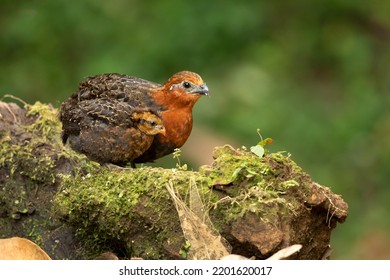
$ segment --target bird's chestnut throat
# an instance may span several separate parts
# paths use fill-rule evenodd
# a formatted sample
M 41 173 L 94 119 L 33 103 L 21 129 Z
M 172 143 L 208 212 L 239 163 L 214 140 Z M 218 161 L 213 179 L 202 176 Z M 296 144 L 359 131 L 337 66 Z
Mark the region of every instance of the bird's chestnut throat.
M 162 118 L 166 133 L 158 136 L 159 140 L 163 142 L 171 142 L 174 146 L 178 148 L 182 146 L 186 141 L 191 133 L 193 124 L 192 115 L 187 109 L 183 108 L 184 109 L 169 110 L 162 112 Z
M 190 94 L 186 93 L 182 94 L 166 93 L 159 94 L 155 94 L 153 98 L 156 103 L 166 108 L 170 108 L 162 111 L 162 118 L 164 126 L 166 131 L 166 135 L 158 135 L 159 140 L 162 142 L 171 142 L 174 146 L 178 148 L 182 146 L 186 141 L 191 133 L 193 124 L 192 113 L 192 109 L 194 105 L 201 96 L 197 94 Z

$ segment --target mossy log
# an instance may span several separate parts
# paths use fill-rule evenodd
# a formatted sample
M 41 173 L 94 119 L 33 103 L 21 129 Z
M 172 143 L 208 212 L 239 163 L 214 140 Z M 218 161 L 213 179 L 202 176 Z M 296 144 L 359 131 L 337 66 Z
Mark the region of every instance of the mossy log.
M 287 153 L 270 153 L 260 157 L 243 148 L 235 149 L 229 145 L 215 148 L 213 165 L 200 167 L 199 171 L 187 171 L 183 165 L 172 169 L 154 168 L 146 166 L 135 169 L 117 169 L 98 165 L 63 145 L 60 140 L 61 126 L 57 117 L 57 110 L 49 105 L 38 103 L 20 108 L 17 104 L 0 102 L 0 238 L 16 236 L 29 238 L 38 244 L 54 259 L 89 259 L 107 250 L 114 252 L 121 258 L 140 257 L 146 259 L 217 259 L 228 253 L 263 259 L 292 244 L 302 244 L 302 249 L 291 257 L 295 259 L 320 259 L 328 255 L 331 232 L 337 224 L 345 221 L 348 209 L 346 202 L 328 188 L 314 182 L 291 158 Z

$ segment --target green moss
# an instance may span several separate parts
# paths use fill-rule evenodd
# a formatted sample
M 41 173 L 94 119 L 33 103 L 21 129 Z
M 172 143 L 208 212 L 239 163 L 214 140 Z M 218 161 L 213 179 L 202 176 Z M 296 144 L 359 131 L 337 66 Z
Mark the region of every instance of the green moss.
M 261 158 L 245 149 L 234 149 L 228 145 L 217 148 L 214 153 L 215 160 L 212 166 L 206 166 L 201 168 L 200 173 L 211 179 L 211 185 L 220 190 L 221 194 L 221 199 L 215 202 L 213 208 L 218 210 L 214 212 L 216 224 L 217 228 L 221 228 L 227 224 L 247 214 L 248 212 L 256 214 L 270 222 L 277 219 L 282 214 L 288 212 L 293 212 L 300 206 L 300 202 L 290 197 L 299 197 L 310 191 L 311 178 L 305 173 L 291 160 L 290 156 L 281 152 L 268 154 Z
M 61 133 L 61 124 L 58 118 L 58 111 L 50 105 L 37 102 L 34 105 L 25 105 L 27 121 L 24 124 L 18 123 L 8 130 L 3 130 L 0 136 L 0 167 L 7 168 L 12 178 L 15 174 L 27 177 L 41 185 L 51 185 L 55 183 L 56 179 L 56 161 L 63 156 L 73 162 L 75 170 L 86 172 L 95 168 L 99 164 L 86 160 L 85 156 L 77 153 L 62 144 L 60 135 Z
M 25 105 L 26 112 L 24 116 L 20 111 L 16 111 L 12 114 L 13 118 L 9 120 L 5 119 L 0 124 L 0 169 L 3 175 L 0 179 L 0 215 L 4 218 L 0 226 L 0 236 L 7 237 L 14 235 L 27 237 L 41 245 L 45 240 L 44 236 L 52 229 L 50 211 L 51 200 L 56 190 L 55 186 L 58 181 L 58 163 L 59 159 L 66 159 L 61 163 L 72 162 L 75 170 L 83 171 L 95 168 L 97 164 L 87 161 L 84 156 L 76 153 L 63 146 L 60 138 L 61 126 L 57 116 L 59 112 L 51 106 L 37 102 L 32 105 Z M 9 111 L 15 107 L 8 107 Z
M 3 131 L 0 140 L 0 167 L 8 168 L 11 177 L 16 174 L 28 177 L 33 181 L 46 184 L 53 184 L 55 181 L 54 169 L 55 165 L 55 155 L 52 147 L 48 145 L 48 140 L 51 144 L 60 142 L 54 135 L 59 136 L 59 125 L 55 118 L 57 111 L 50 106 L 37 103 L 36 104 L 27 106 L 28 110 L 26 115 L 32 118 L 31 125 L 17 123 L 13 128 L 13 130 Z
M 2 141 L 0 151 L 0 167 L 9 167 L 10 171 L 10 175 L 13 176 L 17 172 L 21 175 L 29 177 L 34 181 L 50 184 L 54 183 L 55 179 L 53 174 L 54 162 L 52 158 L 48 156 L 40 156 L 35 153 L 37 146 L 42 143 L 34 140 L 27 143 L 24 146 L 16 145 L 9 141 Z
M 163 243 L 181 244 L 177 249 L 177 254 L 185 243 L 181 233 L 171 235 L 180 228 L 178 217 L 171 198 L 165 187 L 168 182 L 172 183 L 180 196 L 188 202 L 190 181 L 195 182 L 203 198 L 207 197 L 204 208 L 211 211 L 216 228 L 220 229 L 232 221 L 249 213 L 255 213 L 264 221 L 272 223 L 287 211 L 294 212 L 299 203 L 294 204 L 294 199 L 285 199 L 287 195 L 297 197 L 306 192 L 310 179 L 285 153 L 273 153 L 261 158 L 245 150 L 236 150 L 228 146 L 216 148 L 214 155 L 214 165 L 202 167 L 199 172 L 194 172 L 175 169 L 167 169 L 146 167 L 124 170 L 101 167 L 96 168 L 86 175 L 80 173 L 75 176 L 63 176 L 61 187 L 54 200 L 54 209 L 57 214 L 66 218 L 68 223 L 75 227 L 80 238 L 90 240 L 91 244 L 105 244 L 101 241 L 112 239 L 124 241 L 127 248 L 135 256 L 156 259 L 164 256 Z M 219 189 L 222 194 L 218 195 L 211 189 Z M 100 245 L 95 248 L 96 252 L 103 249 Z
M 161 246 L 168 239 L 184 242 L 181 236 L 173 236 L 169 233 L 176 228 L 180 228 L 179 221 L 177 214 L 169 194 L 166 190 L 166 184 L 171 181 L 184 198 L 186 194 L 191 178 L 195 178 L 200 184 L 204 184 L 204 180 L 198 173 L 194 172 L 145 167 L 131 170 L 120 170 L 101 167 L 86 175 L 63 176 L 61 187 L 54 201 L 54 209 L 56 213 L 67 218 L 68 222 L 77 228 L 78 235 L 82 238 L 90 238 L 91 232 L 97 232 L 100 238 L 122 240 L 127 239 L 128 245 L 131 249 L 133 254 L 137 254 L 142 251 L 144 257 L 153 258 L 159 254 L 163 254 Z M 142 245 L 138 241 L 138 236 L 142 236 Z M 148 240 L 152 248 L 145 246 Z
M 58 118 L 58 111 L 50 105 L 37 102 L 32 105 L 26 105 L 25 108 L 27 110 L 26 115 L 28 117 L 33 117 L 35 118 L 34 122 L 30 125 L 26 126 L 26 130 L 40 135 L 44 141 L 48 141 L 58 147 L 58 144 L 60 144 L 60 140 L 59 136 L 61 132 L 61 124 Z

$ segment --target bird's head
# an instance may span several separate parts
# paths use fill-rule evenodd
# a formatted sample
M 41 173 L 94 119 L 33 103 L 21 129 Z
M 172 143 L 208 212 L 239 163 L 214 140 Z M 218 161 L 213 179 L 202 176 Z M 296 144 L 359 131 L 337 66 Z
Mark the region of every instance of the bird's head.
M 164 88 L 169 91 L 174 91 L 172 90 L 178 91 L 185 94 L 202 95 L 209 95 L 209 90 L 207 86 L 199 75 L 193 72 L 187 71 L 182 71 L 175 74 L 164 84 Z
M 177 107 L 175 108 L 186 107 L 191 108 L 201 96 L 205 95 L 209 95 L 209 90 L 207 86 L 199 75 L 193 72 L 187 71 L 182 71 L 175 74 L 163 85 L 162 90 L 155 96 L 156 102 L 163 105 L 167 105 L 171 108 Z
M 165 136 L 166 131 L 161 118 L 155 114 L 151 112 L 147 111 L 144 111 L 140 112 L 135 112 L 132 116 L 132 120 L 137 124 L 137 128 L 142 132 L 148 135 L 154 135 L 161 134 Z

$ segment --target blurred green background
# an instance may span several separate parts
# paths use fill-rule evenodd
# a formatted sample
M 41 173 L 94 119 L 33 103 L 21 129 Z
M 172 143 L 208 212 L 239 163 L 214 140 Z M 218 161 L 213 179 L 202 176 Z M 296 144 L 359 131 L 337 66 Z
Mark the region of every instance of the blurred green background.
M 108 72 L 119 72 L 163 83 L 174 73 L 181 70 L 191 70 L 200 74 L 211 89 L 211 98 L 203 97 L 194 108 L 194 131 L 189 141 L 183 148 L 181 160 L 194 169 L 211 161 L 211 150 L 214 144 L 254 145 L 260 140 L 255 130 L 260 127 L 263 137 L 272 137 L 275 143 L 268 148 L 272 151 L 288 151 L 296 162 L 319 183 L 331 187 L 334 192 L 341 194 L 351 207 L 347 222 L 338 226 L 332 236 L 333 259 L 390 259 L 390 74 L 390 1 L 345 1 L 339 0 L 317 1 L 304 0 L 290 1 L 183 1 L 175 0 L 157 1 L 123 0 L 101 1 L 89 0 L 81 1 L 39 0 L 20 1 L 2 0 L 0 6 L 0 95 L 11 94 L 31 103 L 36 101 L 49 102 L 56 107 L 76 89 L 79 82 L 87 76 Z M 162 164 L 174 167 L 176 162 L 169 156 Z

